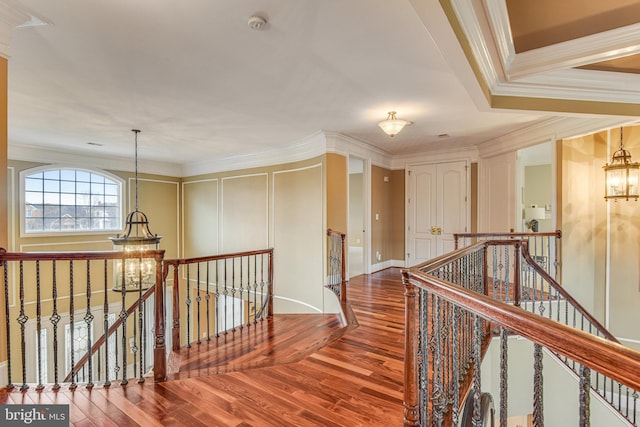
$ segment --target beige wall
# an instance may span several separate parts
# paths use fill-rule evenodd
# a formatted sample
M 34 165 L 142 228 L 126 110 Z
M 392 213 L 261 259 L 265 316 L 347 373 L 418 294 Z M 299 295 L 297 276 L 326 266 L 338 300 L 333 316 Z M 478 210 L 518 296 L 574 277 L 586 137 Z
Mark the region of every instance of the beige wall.
M 190 257 L 199 255 L 274 247 L 274 277 L 275 311 L 280 312 L 317 312 L 335 310 L 325 296 L 324 280 L 324 248 L 327 224 L 331 221 L 332 228 L 346 230 L 346 158 L 336 155 L 326 155 L 300 162 L 190 177 L 183 180 L 184 256 Z
M 347 233 L 347 221 L 348 201 L 347 197 L 348 183 L 348 165 L 347 158 L 341 155 L 331 153 L 327 153 L 326 158 L 326 166 L 327 170 L 326 185 L 327 213 L 327 227 L 343 233 Z
M 563 253 L 562 278 L 561 282 L 584 307 L 603 320 L 606 249 L 606 204 L 603 199 L 604 179 L 602 168 L 606 161 L 606 131 L 598 134 L 562 141 L 562 189 L 562 203 L 560 207 L 562 220 L 561 224 Z
M 371 169 L 371 258 L 373 264 L 394 260 L 404 260 L 405 220 L 405 185 L 404 170 L 391 170 L 374 165 Z M 375 258 L 377 253 L 381 255 L 380 259 Z
M 364 182 L 364 173 L 354 173 L 349 175 L 349 228 L 347 233 L 349 246 L 353 246 L 362 247 L 364 244 L 364 235 L 363 230 L 365 229 L 364 220 L 363 188 Z

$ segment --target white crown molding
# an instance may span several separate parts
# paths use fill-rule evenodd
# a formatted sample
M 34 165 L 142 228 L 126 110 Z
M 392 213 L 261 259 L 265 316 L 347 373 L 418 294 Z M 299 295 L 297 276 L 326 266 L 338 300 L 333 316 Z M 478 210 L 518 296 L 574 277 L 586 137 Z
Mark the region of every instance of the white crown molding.
M 572 138 L 597 132 L 626 123 L 623 118 L 617 117 L 594 118 L 592 117 L 557 117 L 538 122 L 533 125 L 525 127 L 490 141 L 480 144 L 478 147 L 480 158 L 487 158 L 539 144 L 551 141 L 556 141 L 561 139 Z
M 90 167 L 94 167 L 107 170 L 133 172 L 135 169 L 134 159 L 127 157 L 96 157 L 88 155 L 68 152 L 21 144 L 10 143 L 8 147 L 8 159 L 12 160 L 34 162 L 46 164 L 62 163 L 69 164 L 78 164 Z M 181 169 L 180 165 L 172 163 L 138 159 L 138 168 L 140 172 L 176 177 L 180 177 Z
M 585 70 L 572 68 L 578 66 L 640 52 L 640 23 L 522 53 L 516 55 L 509 24 L 505 0 L 450 0 L 480 72 L 492 95 L 504 96 L 636 104 L 640 94 L 640 78 L 635 74 Z
M 181 176 L 186 177 L 219 172 L 269 166 L 299 161 L 304 160 L 322 155 L 326 153 L 326 139 L 325 134 L 321 131 L 317 131 L 312 134 L 284 148 L 248 154 L 187 163 L 181 166 Z
M 447 149 L 442 149 L 409 154 L 404 155 L 394 156 L 392 163 L 392 169 L 406 169 L 407 165 L 418 164 L 438 163 L 458 161 L 466 161 L 470 163 L 478 160 L 479 154 L 477 147 L 472 146 Z
M 351 155 L 361 158 L 370 159 L 372 164 L 386 168 L 392 168 L 392 154 L 352 137 L 347 136 L 336 132 L 325 132 L 327 143 L 327 152 L 339 154 L 349 157 Z
M 555 70 L 572 68 L 640 53 L 640 23 L 635 24 L 567 41 L 517 54 L 508 68 L 509 79 L 516 79 Z

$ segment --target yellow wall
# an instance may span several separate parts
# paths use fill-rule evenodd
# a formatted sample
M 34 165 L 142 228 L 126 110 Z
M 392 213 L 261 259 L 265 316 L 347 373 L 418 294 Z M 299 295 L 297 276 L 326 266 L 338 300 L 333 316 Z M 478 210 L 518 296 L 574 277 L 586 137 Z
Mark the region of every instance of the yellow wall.
M 348 203 L 347 194 L 348 182 L 347 157 L 332 153 L 327 153 L 326 157 L 327 173 L 326 184 L 327 206 L 327 227 L 343 233 L 347 233 L 347 219 Z

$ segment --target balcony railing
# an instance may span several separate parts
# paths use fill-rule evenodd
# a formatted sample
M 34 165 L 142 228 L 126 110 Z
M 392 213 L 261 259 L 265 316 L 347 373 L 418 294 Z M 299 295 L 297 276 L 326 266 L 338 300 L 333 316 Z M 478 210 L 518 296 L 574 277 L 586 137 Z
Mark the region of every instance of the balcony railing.
M 472 401 L 471 415 L 476 423 L 480 423 L 480 360 L 488 339 L 496 335 L 500 336 L 500 425 L 506 425 L 507 409 L 508 335 L 517 334 L 532 341 L 534 350 L 533 425 L 543 425 L 542 370 L 543 347 L 556 355 L 575 372 L 580 382 L 580 394 L 576 399 L 579 403 L 580 425 L 589 425 L 589 395 L 592 388 L 633 425 L 637 425 L 638 393 L 640 382 L 640 353 L 622 346 L 553 279 L 527 252 L 528 242 L 508 240 L 504 241 L 484 241 L 461 249 L 404 272 L 406 290 L 405 425 L 455 425 L 460 420 L 467 383 L 471 385 Z M 498 282 L 502 284 L 495 290 L 495 276 L 487 262 L 494 246 L 507 246 L 516 250 L 512 255 L 516 265 L 515 274 L 503 274 Z M 523 266 L 517 265 L 522 258 Z

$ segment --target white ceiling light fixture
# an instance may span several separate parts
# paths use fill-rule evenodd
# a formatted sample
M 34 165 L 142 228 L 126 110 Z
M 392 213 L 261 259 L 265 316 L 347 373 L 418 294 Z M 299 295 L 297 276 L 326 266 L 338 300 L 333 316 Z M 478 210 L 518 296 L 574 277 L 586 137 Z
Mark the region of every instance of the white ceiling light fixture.
M 377 124 L 385 133 L 391 137 L 393 137 L 399 133 L 405 126 L 413 124 L 413 122 L 400 119 L 396 117 L 397 112 L 391 110 L 388 114 L 387 119 L 382 121 Z

